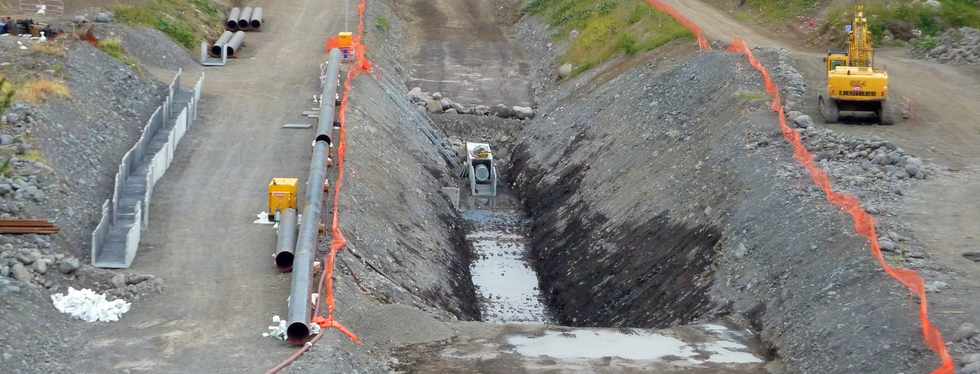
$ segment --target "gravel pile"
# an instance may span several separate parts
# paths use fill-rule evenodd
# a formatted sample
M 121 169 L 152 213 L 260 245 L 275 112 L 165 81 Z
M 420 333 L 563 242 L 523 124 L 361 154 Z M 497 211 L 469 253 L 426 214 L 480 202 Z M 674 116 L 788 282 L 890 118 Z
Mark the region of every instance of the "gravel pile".
M 915 52 L 937 62 L 956 64 L 980 64 L 980 30 L 968 27 L 960 27 L 962 28 L 948 30 L 938 38 L 938 46 L 928 50 L 916 50 Z
M 116 168 L 122 156 L 136 139 L 153 110 L 158 106 L 165 88 L 160 83 L 142 78 L 125 65 L 84 42 L 71 42 L 64 57 L 6 49 L 10 54 L 10 64 L 3 69 L 21 73 L 24 78 L 63 81 L 72 94 L 70 98 L 51 98 L 43 104 L 15 103 L 2 117 L 5 124 L 0 130 L 0 141 L 6 140 L 10 143 L 0 148 L 7 151 L 2 160 L 9 160 L 12 167 L 0 180 L 0 214 L 10 217 L 48 219 L 62 228 L 54 244 L 61 252 L 83 257 L 89 252 L 90 234 L 100 217 L 102 203 L 111 194 Z M 37 66 L 53 68 L 37 70 Z
M 0 368 L 10 373 L 69 372 L 71 363 L 58 360 L 71 354 L 66 342 L 80 329 L 54 309 L 49 294 L 65 291 L 70 287 L 91 289 L 108 295 L 111 300 L 124 299 L 129 303 L 159 292 L 162 282 L 152 276 L 97 269 L 89 266 L 87 258 L 92 231 L 100 218 L 102 202 L 111 194 L 117 166 L 123 155 L 137 138 L 150 115 L 160 103 L 166 86 L 135 73 L 127 66 L 84 42 L 66 40 L 63 55 L 19 49 L 14 38 L 0 38 L 0 72 L 21 82 L 44 80 L 64 84 L 70 92 L 70 98 L 51 96 L 42 103 L 15 102 L 8 110 L 0 114 L 0 218 L 46 219 L 59 226 L 61 233 L 54 235 L 0 235 L 0 314 L 5 331 L 0 336 Z

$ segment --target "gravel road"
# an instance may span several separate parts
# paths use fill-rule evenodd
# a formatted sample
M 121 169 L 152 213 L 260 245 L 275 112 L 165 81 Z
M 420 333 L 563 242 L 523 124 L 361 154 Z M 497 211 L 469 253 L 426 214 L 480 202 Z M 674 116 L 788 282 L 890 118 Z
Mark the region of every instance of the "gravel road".
M 531 106 L 531 96 L 528 65 L 521 49 L 514 45 L 506 33 L 507 17 L 517 14 L 512 10 L 521 6 L 518 1 L 440 0 L 410 0 L 398 5 L 401 16 L 408 19 L 412 30 L 406 50 L 412 61 L 408 85 L 421 87 L 428 92 L 440 92 L 458 102 L 468 104 Z
M 138 304 L 120 322 L 108 326 L 99 324 L 85 332 L 90 341 L 79 348 L 75 361 L 80 372 L 151 371 L 161 373 L 236 373 L 261 371 L 285 357 L 292 350 L 280 342 L 263 336 L 273 314 L 285 315 L 290 276 L 275 271 L 270 257 L 276 236 L 270 227 L 252 224 L 257 213 L 265 209 L 266 184 L 271 177 L 305 177 L 310 144 L 308 131 L 281 129 L 282 124 L 311 121 L 298 115 L 314 106 L 309 95 L 318 90 L 317 72 L 324 57 L 322 46 L 326 36 L 341 31 L 343 15 L 333 10 L 343 6 L 341 1 L 287 0 L 264 4 L 268 21 L 262 32 L 249 33 L 243 56 L 224 67 L 208 69 L 199 123 L 176 154 L 173 166 L 155 190 L 150 228 L 144 233 L 141 250 L 131 270 L 154 274 L 165 280 L 168 288 L 163 294 Z

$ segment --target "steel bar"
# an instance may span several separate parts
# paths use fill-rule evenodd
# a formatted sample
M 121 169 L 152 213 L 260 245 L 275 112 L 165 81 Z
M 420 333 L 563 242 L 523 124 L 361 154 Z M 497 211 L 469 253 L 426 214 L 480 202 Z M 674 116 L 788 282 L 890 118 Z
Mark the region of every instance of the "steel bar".
M 284 212 L 279 212 L 279 223 L 276 250 L 274 260 L 277 267 L 283 272 L 287 272 L 291 271 L 294 258 L 294 252 L 297 236 L 297 213 L 295 209 L 288 209 Z
M 262 26 L 263 8 L 261 7 L 256 7 L 253 11 L 251 16 L 250 23 L 251 28 L 258 29 Z
M 321 187 L 326 179 L 326 168 L 330 142 L 336 107 L 328 100 L 321 104 L 321 112 L 314 140 L 314 149 L 311 161 L 309 175 L 306 186 L 306 200 L 292 267 L 293 273 L 288 310 L 287 340 L 292 344 L 303 344 L 311 332 L 310 326 L 312 307 L 310 300 L 313 282 L 313 259 L 317 251 L 320 222 L 324 191 Z M 339 74 L 340 51 L 335 48 L 329 52 L 327 77 L 335 77 Z M 336 79 L 330 79 L 323 83 L 323 97 L 334 97 L 338 88 Z
M 230 30 L 234 31 L 238 30 L 238 22 L 241 11 L 239 7 L 234 7 L 230 12 L 226 23 L 226 27 Z
M 244 29 L 248 28 L 250 24 L 250 20 L 253 12 L 253 7 L 245 7 L 239 15 L 238 24 L 239 29 Z

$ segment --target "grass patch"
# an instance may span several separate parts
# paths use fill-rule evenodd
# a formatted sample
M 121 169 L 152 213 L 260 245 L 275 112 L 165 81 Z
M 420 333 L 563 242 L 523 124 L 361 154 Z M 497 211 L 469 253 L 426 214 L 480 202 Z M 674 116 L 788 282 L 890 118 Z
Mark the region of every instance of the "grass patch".
M 579 36 L 572 41 L 563 61 L 574 65 L 573 75 L 577 75 L 618 55 L 633 55 L 652 50 L 679 38 L 691 37 L 690 33 L 670 17 L 656 11 L 643 0 L 531 0 L 524 11 L 541 17 L 557 30 L 555 38 L 559 40 L 567 39 L 572 30 L 579 30 Z
M 29 149 L 26 153 L 22 158 L 29 161 L 46 165 L 47 161 L 44 155 L 40 150 L 36 149 Z
M 177 43 L 185 48 L 193 50 L 202 39 L 220 34 L 223 30 L 224 14 L 209 0 L 152 0 L 145 4 L 137 6 L 127 5 L 118 5 L 113 7 L 115 18 L 125 24 L 155 28 L 166 34 Z
M 13 176 L 13 167 L 12 158 L 8 157 L 0 163 L 0 175 L 9 178 Z
M 6 110 L 12 103 L 15 92 L 15 88 L 13 83 L 9 82 L 3 74 L 0 74 L 0 115 L 4 114 Z
M 45 79 L 40 79 L 27 82 L 16 89 L 14 95 L 15 100 L 27 102 L 33 104 L 38 104 L 42 103 L 52 96 L 66 98 L 71 97 L 69 88 L 63 83 Z
M 874 38 L 880 43 L 888 30 L 898 39 L 906 40 L 911 39 L 912 29 L 921 31 L 924 36 L 935 36 L 951 28 L 968 27 L 980 28 L 980 0 L 939 0 L 941 7 L 928 6 L 922 0 L 866 0 L 858 3 L 864 4 Z M 854 4 L 819 0 L 711 0 L 711 2 L 728 9 L 740 3 L 734 16 L 741 21 L 765 25 L 784 25 L 798 22 L 797 16 L 818 16 L 824 8 L 828 7 L 825 18 L 817 31 L 819 35 L 830 36 L 833 41 L 842 43 L 846 37 L 843 30 L 853 19 Z
M 375 19 L 375 28 L 379 31 L 383 33 L 387 33 L 390 29 L 390 23 L 389 21 L 386 17 L 380 16 L 376 18 Z
M 139 65 L 137 60 L 127 54 L 120 39 L 107 39 L 101 40 L 97 43 L 97 48 L 98 48 L 107 54 L 121 62 L 131 67 L 135 72 L 141 72 Z
M 48 42 L 44 43 L 37 43 L 31 46 L 31 52 L 42 54 L 60 57 L 64 57 L 66 53 L 64 46 L 60 43 L 56 42 Z
M 760 102 L 769 101 L 770 97 L 764 92 L 760 91 L 756 91 L 740 90 L 733 95 L 738 100 L 744 102 Z

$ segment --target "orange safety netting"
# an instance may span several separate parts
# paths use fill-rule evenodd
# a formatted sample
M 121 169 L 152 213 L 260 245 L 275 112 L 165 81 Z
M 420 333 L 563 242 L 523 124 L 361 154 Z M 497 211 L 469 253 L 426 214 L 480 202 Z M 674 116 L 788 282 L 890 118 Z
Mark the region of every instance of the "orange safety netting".
M 700 27 L 692 21 L 687 18 L 673 7 L 658 0 L 647 0 L 649 5 L 661 12 L 670 16 L 695 35 L 700 49 L 706 51 L 711 50 L 711 46 Z
M 825 170 L 817 165 L 812 154 L 804 147 L 800 134 L 788 126 L 782 103 L 779 87 L 773 81 L 768 70 L 757 60 L 744 40 L 736 39 L 730 47 L 728 51 L 744 55 L 752 67 L 761 74 L 767 92 L 772 98 L 771 109 L 778 114 L 781 132 L 793 148 L 795 159 L 801 163 L 810 175 L 813 182 L 823 190 L 829 202 L 848 213 L 853 219 L 855 232 L 864 237 L 870 242 L 873 257 L 887 274 L 910 290 L 919 300 L 919 316 L 922 326 L 922 334 L 926 345 L 939 356 L 942 363 L 940 367 L 932 371 L 932 374 L 954 374 L 954 364 L 939 330 L 931 322 L 928 315 L 928 303 L 923 280 L 915 271 L 893 267 L 885 260 L 879 245 L 874 218 L 862 208 L 860 200 L 853 196 L 835 191 Z M 707 41 L 702 42 L 701 29 L 670 6 L 658 0 L 647 0 L 651 6 L 673 17 L 697 36 L 702 49 L 706 49 Z

